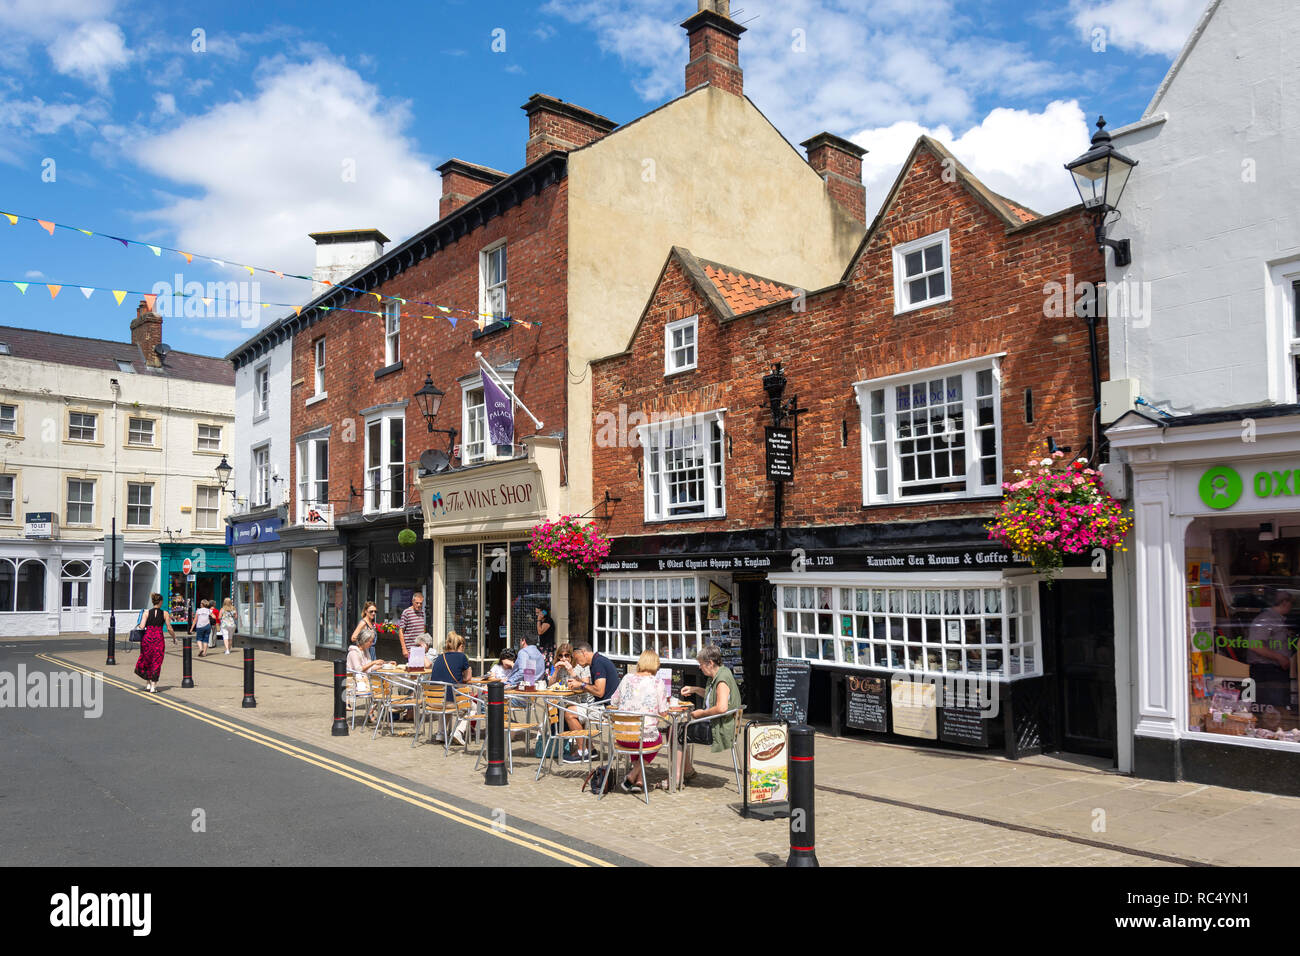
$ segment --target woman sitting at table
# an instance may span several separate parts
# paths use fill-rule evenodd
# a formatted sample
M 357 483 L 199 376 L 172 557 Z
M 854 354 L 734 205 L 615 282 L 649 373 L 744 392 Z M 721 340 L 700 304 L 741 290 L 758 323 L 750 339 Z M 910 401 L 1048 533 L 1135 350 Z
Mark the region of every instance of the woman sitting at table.
M 621 680 L 610 701 L 609 710 L 645 714 L 641 738 L 641 749 L 657 748 L 661 741 L 657 717 L 668 709 L 668 699 L 664 684 L 657 675 L 660 665 L 659 655 L 653 650 L 646 650 L 638 657 L 636 673 Z M 643 763 L 653 762 L 655 753 L 646 753 L 631 760 L 631 772 L 619 785 L 624 792 L 630 792 L 642 786 Z M 616 747 L 638 755 L 638 747 L 617 740 Z
M 429 680 L 435 683 L 448 684 L 463 684 L 469 682 L 473 675 L 467 656 L 463 653 L 465 642 L 464 637 L 453 631 L 449 631 L 445 639 L 443 652 L 433 659 Z M 464 743 L 464 732 L 468 725 L 468 719 L 462 718 L 456 725 L 452 738 L 457 744 Z M 478 712 L 477 704 L 473 713 Z
M 700 649 L 696 659 L 701 672 L 710 682 L 704 687 L 683 686 L 682 696 L 703 697 L 704 707 L 691 710 L 691 720 L 721 715 L 740 706 L 741 700 L 738 685 L 730 669 L 722 664 L 722 653 L 716 645 L 709 645 Z M 696 772 L 691 764 L 689 743 L 709 744 L 711 752 L 720 753 L 731 749 L 736 735 L 736 714 L 725 719 L 710 721 L 687 727 L 684 723 L 679 731 L 679 743 L 684 745 L 678 749 L 675 771 L 679 782 L 694 777 Z
M 355 696 L 365 696 L 370 694 L 370 684 L 367 673 L 376 668 L 390 665 L 391 662 L 368 659 L 369 649 L 374 640 L 374 632 L 362 632 L 356 643 L 352 644 L 347 653 L 346 662 L 348 673 L 353 676 Z
M 500 653 L 498 664 L 491 667 L 487 676 L 487 680 L 505 681 L 513 670 L 517 659 L 514 650 L 507 648 Z
M 563 683 L 570 679 L 577 679 L 581 676 L 577 673 L 579 669 L 573 660 L 573 650 L 571 644 L 566 642 L 556 647 L 554 663 L 549 674 L 551 684 Z

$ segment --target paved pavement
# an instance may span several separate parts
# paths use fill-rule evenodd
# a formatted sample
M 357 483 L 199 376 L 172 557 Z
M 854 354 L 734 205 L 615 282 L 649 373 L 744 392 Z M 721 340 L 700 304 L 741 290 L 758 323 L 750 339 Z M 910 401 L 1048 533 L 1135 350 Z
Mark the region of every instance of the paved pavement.
M 996 757 L 817 736 L 817 854 L 822 865 L 1038 865 L 1105 866 L 1294 864 L 1300 860 L 1300 799 L 1191 784 L 1140 780 L 1080 763 L 1045 756 L 1017 762 Z M 370 733 L 331 737 L 331 664 L 258 652 L 257 709 L 241 709 L 242 665 L 238 653 L 194 661 L 195 689 L 180 689 L 180 654 L 169 646 L 162 683 L 163 697 L 282 738 L 323 759 L 381 774 L 414 790 L 437 790 L 458 806 L 479 805 L 514 826 L 539 826 L 583 839 L 606 852 L 653 865 L 783 865 L 788 851 L 786 822 L 740 819 L 731 767 L 706 754 L 697 784 L 676 795 L 653 793 L 649 807 L 619 792 L 599 801 L 579 791 L 581 775 L 576 769 L 533 781 L 534 758 L 516 744 L 516 771 L 508 788 L 486 788 L 471 758 L 399 737 L 371 740 Z M 131 685 L 133 654 L 119 651 L 116 668 L 104 668 L 103 642 L 88 644 L 63 638 L 41 643 L 51 656 Z M 114 693 L 102 720 L 112 727 L 118 719 Z M 158 714 L 172 724 L 195 719 L 184 714 Z M 662 780 L 664 769 L 653 766 L 650 781 Z

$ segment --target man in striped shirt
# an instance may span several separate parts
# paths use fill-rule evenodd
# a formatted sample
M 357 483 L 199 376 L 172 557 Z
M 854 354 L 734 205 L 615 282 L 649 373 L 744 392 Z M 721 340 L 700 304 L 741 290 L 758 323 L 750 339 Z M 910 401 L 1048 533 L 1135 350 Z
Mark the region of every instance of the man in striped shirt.
M 410 648 L 421 635 L 426 632 L 426 625 L 423 607 L 423 593 L 417 590 L 412 596 L 412 605 L 402 612 L 399 619 L 399 637 L 404 658 L 409 659 Z

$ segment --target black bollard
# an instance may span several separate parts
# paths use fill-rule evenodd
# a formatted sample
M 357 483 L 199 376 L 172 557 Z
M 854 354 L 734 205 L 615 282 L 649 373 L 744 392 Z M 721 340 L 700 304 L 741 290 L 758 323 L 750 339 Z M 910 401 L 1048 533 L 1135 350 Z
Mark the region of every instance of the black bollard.
M 790 850 L 787 867 L 819 867 L 815 850 L 814 730 L 806 725 L 789 726 L 789 750 Z
M 347 677 L 345 660 L 339 659 L 334 662 L 334 717 L 331 732 L 331 736 L 347 736 L 349 732 L 345 716 L 344 688 Z
M 250 647 L 244 647 L 244 695 L 241 707 L 252 708 L 257 706 L 254 696 L 254 650 Z
M 116 664 L 115 655 L 115 630 L 114 623 L 110 617 L 110 622 L 108 636 L 106 666 Z
M 182 688 L 192 688 L 194 684 L 192 676 L 192 654 L 191 639 L 189 635 L 183 636 L 183 653 L 182 657 L 183 665 L 183 673 L 181 685 Z
M 504 682 L 493 682 L 488 685 L 487 706 L 487 750 L 488 762 L 485 774 L 485 784 L 489 786 L 506 786 L 509 782 L 505 764 L 505 705 Z

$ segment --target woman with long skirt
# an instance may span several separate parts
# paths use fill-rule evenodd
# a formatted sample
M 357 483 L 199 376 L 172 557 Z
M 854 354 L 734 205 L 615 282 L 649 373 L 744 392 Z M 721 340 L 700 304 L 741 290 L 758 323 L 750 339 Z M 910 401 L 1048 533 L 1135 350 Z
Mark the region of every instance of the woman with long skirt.
M 165 652 L 164 629 L 174 640 L 175 636 L 171 626 L 170 615 L 162 609 L 162 595 L 154 592 L 151 596 L 152 605 L 144 620 L 144 634 L 134 671 L 136 675 L 146 681 L 146 692 L 157 693 L 156 685 L 159 678 Z

